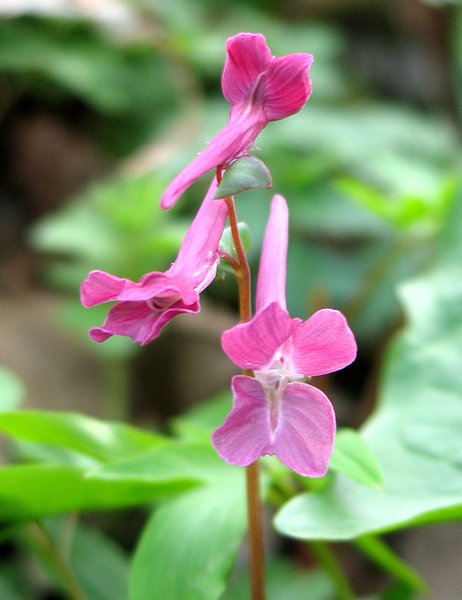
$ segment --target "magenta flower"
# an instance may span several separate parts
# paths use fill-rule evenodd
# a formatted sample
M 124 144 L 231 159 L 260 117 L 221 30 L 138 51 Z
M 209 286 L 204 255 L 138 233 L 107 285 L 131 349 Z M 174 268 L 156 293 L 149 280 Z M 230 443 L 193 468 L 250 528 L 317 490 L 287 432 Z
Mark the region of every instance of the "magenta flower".
M 199 295 L 214 279 L 219 259 L 219 244 L 224 228 L 227 216 L 227 207 L 223 200 L 212 200 L 217 186 L 215 178 L 204 200 L 181 245 L 177 259 L 165 273 L 155 272 L 146 274 L 136 283 L 126 279 L 122 279 L 101 271 L 92 271 L 81 287 L 81 302 L 86 308 L 112 301 L 118 302 L 110 310 L 102 327 L 90 329 L 89 333 L 93 340 L 100 343 L 115 335 L 129 336 L 134 342 L 144 345 L 156 338 L 164 326 L 176 315 L 182 313 L 196 313 L 200 311 Z
M 233 377 L 232 386 L 234 401 L 233 408 L 223 424 L 212 436 L 213 444 L 220 456 L 228 463 L 239 466 L 247 466 L 263 455 L 275 455 L 288 467 L 303 476 L 318 477 L 326 473 L 334 442 L 336 425 L 333 407 L 325 394 L 312 385 L 291 381 L 334 372 L 350 364 L 356 356 L 356 343 L 344 317 L 339 311 L 327 309 L 319 310 L 304 322 L 297 318 L 292 319 L 286 310 L 285 293 L 286 261 L 288 230 L 288 209 L 282 196 L 274 196 L 271 213 L 265 235 L 257 287 L 257 313 L 250 322 L 238 325 L 222 334 L 222 347 L 231 360 L 242 369 L 255 371 L 255 378 L 239 376 Z
M 312 87 L 308 74 L 313 58 L 310 54 L 298 53 L 280 57 L 274 57 L 267 46 L 264 36 L 258 34 L 242 33 L 228 39 L 226 46 L 227 56 L 222 77 L 222 91 L 231 106 L 229 122 L 212 140 L 207 146 L 168 186 L 161 199 L 161 206 L 165 209 L 171 208 L 190 185 L 207 172 L 218 167 L 227 167 L 233 160 L 246 154 L 261 131 L 269 122 L 285 118 L 300 111 L 310 96 Z

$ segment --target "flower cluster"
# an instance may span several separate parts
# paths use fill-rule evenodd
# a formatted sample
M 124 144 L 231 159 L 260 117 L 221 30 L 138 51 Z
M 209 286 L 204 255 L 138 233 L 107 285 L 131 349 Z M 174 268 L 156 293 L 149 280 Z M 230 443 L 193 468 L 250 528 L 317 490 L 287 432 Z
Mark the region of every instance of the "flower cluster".
M 329 399 L 318 388 L 299 380 L 333 372 L 346 366 L 354 360 L 356 353 L 354 337 L 341 313 L 330 309 L 320 310 L 305 322 L 288 314 L 285 299 L 286 257 L 288 241 L 288 210 L 284 197 L 276 195 L 273 199 L 263 247 L 257 283 L 256 314 L 249 322 L 239 324 L 222 334 L 222 349 L 238 367 L 255 376 L 239 375 L 232 379 L 234 405 L 223 425 L 213 433 L 212 442 L 219 455 L 230 464 L 246 467 L 263 455 L 274 454 L 289 468 L 304 476 L 319 477 L 327 471 L 335 435 L 335 415 Z M 228 214 L 227 201 L 212 199 L 218 187 L 215 177 L 206 196 L 182 243 L 177 259 L 165 273 L 155 272 L 146 274 L 137 283 L 99 271 L 93 271 L 81 287 L 81 301 L 87 307 L 108 302 L 115 302 L 102 326 L 90 330 L 90 336 L 97 342 L 103 342 L 113 335 L 123 335 L 142 345 L 154 340 L 166 324 L 178 313 L 196 313 L 200 310 L 199 295 L 214 279 L 220 256 L 219 246 Z M 312 92 L 308 72 L 313 59 L 310 54 L 293 54 L 278 58 L 272 55 L 262 35 L 243 33 L 229 39 L 226 46 L 227 56 L 222 78 L 222 91 L 231 106 L 229 122 L 207 146 L 168 186 L 160 200 L 164 210 L 171 207 L 194 181 L 212 169 L 223 171 L 235 160 L 247 154 L 257 136 L 269 122 L 290 116 L 301 110 Z

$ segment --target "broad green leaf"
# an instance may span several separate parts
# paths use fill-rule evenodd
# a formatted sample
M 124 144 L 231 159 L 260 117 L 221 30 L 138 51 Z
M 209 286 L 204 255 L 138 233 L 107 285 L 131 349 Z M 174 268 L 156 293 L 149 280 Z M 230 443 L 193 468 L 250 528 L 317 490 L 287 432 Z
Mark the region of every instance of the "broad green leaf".
M 31 597 L 30 583 L 25 579 L 23 570 L 16 564 L 12 562 L 3 560 L 0 569 L 0 597 L 3 600 L 23 600 L 24 598 Z
M 271 174 L 265 164 L 258 158 L 251 156 L 247 156 L 236 160 L 228 167 L 223 176 L 223 178 L 214 196 L 215 199 L 219 199 L 234 196 L 244 191 L 254 189 L 267 189 L 271 188 L 272 184 Z
M 335 590 L 328 576 L 322 571 L 310 569 L 296 569 L 293 564 L 286 561 L 274 559 L 266 565 L 266 583 L 268 600 L 307 600 L 309 591 L 309 600 L 332 600 L 335 594 Z M 250 586 L 247 574 L 237 578 L 220 600 L 250 600 Z
M 78 581 L 86 596 L 92 600 L 126 600 L 128 593 L 129 558 L 123 550 L 114 542 L 97 530 L 79 524 L 73 537 L 69 561 Z
M 203 483 L 214 480 L 215 475 L 225 476 L 230 471 L 225 464 L 218 457 L 208 442 L 198 441 L 169 441 L 126 460 L 96 467 L 89 473 L 88 477 L 94 477 L 99 480 L 126 481 L 131 481 L 140 483 L 159 480 L 159 478 L 189 477 Z M 204 468 L 204 464 L 208 465 L 208 468 Z
M 462 518 L 462 456 L 460 438 L 462 427 L 462 370 L 460 366 L 460 352 L 462 342 L 462 191 L 458 197 L 441 237 L 439 255 L 432 270 L 401 287 L 399 292 L 407 318 L 407 327 L 396 338 L 388 351 L 380 389 L 378 409 L 362 430 L 364 439 L 378 459 L 383 473 L 383 489 L 379 491 L 358 484 L 339 474 L 332 484 L 320 492 L 300 495 L 288 502 L 276 517 L 276 527 L 282 534 L 305 539 L 349 539 L 369 533 L 394 530 L 412 525 L 458 519 Z
M 217 600 L 224 590 L 226 580 L 233 564 L 246 527 L 244 476 L 243 469 L 231 467 L 222 462 L 209 445 L 185 444 L 183 456 L 176 456 L 183 464 L 190 463 L 192 472 L 207 478 L 206 485 L 165 503 L 155 511 L 144 531 L 135 554 L 130 580 L 130 600 L 162 599 L 177 600 Z M 171 569 L 172 565 L 182 565 L 177 569 Z
M 6 368 L 7 367 L 0 366 L 0 412 L 13 410 L 18 407 L 24 394 L 24 388 L 21 382 L 11 370 Z
M 137 453 L 142 452 L 161 443 L 163 438 L 134 427 L 120 423 L 107 422 L 75 413 L 44 412 L 34 411 L 19 411 L 0 414 L 0 430 L 10 436 L 32 442 L 55 445 L 82 453 L 103 462 L 110 462 L 120 460 Z
M 112 479 L 89 473 L 87 469 L 66 465 L 31 465 L 4 467 L 0 473 L 0 522 L 27 520 L 74 511 L 99 510 L 112 509 L 143 504 L 193 487 L 199 483 L 198 478 L 188 475 L 166 474 L 161 467 L 157 476 L 155 463 L 150 478 L 140 480 L 129 476 Z
M 334 449 L 330 464 L 330 469 L 343 474 L 358 482 L 371 487 L 381 488 L 383 484 L 383 478 L 380 466 L 374 454 L 369 447 L 364 441 L 360 433 L 352 429 L 344 428 L 337 432 Z

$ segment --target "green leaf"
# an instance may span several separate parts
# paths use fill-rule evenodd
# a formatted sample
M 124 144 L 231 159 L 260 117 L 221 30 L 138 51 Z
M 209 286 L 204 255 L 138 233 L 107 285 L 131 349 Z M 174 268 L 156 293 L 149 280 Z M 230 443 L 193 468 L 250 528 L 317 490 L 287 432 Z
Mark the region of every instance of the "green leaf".
M 0 412 L 13 410 L 18 407 L 24 395 L 25 391 L 21 382 L 12 371 L 0 365 Z
M 132 477 L 129 473 L 124 476 L 120 475 L 116 478 L 111 478 L 77 466 L 65 465 L 31 465 L 4 467 L 1 472 L 0 483 L 0 521 L 7 522 L 18 520 L 27 520 L 74 511 L 114 509 L 148 503 L 154 500 L 192 488 L 200 483 L 199 478 L 183 473 L 166 473 L 162 465 L 155 462 L 151 466 L 151 473 L 149 478 Z M 155 454 L 150 457 L 155 461 Z
M 331 469 L 345 475 L 358 482 L 371 487 L 379 489 L 383 486 L 383 478 L 380 466 L 374 454 L 369 447 L 364 441 L 360 433 L 352 429 L 344 428 L 337 432 L 334 449 L 330 464 Z
M 351 539 L 365 534 L 395 530 L 413 525 L 460 519 L 462 515 L 462 456 L 460 440 L 462 422 L 460 350 L 462 342 L 462 190 L 458 190 L 458 199 L 441 234 L 439 255 L 432 270 L 401 287 L 399 291 L 407 318 L 407 327 L 396 338 L 388 351 L 380 388 L 378 409 L 362 430 L 362 434 L 381 465 L 384 483 L 381 491 L 365 487 L 340 475 L 324 490 L 295 497 L 282 507 L 275 520 L 277 529 L 283 534 L 304 539 Z
M 128 584 L 129 562 L 128 557 L 124 551 L 114 542 L 96 530 L 79 524 L 73 537 L 70 558 L 70 565 L 86 596 L 92 600 L 126 600 L 128 593 Z
M 19 411 L 0 414 L 0 430 L 10 436 L 32 442 L 55 445 L 75 451 L 92 457 L 102 462 L 110 462 L 120 460 L 144 451 L 161 443 L 163 438 L 134 427 L 120 423 L 107 422 L 75 413 L 44 412 L 34 411 Z
M 244 191 L 252 189 L 268 189 L 272 187 L 272 180 L 270 172 L 264 163 L 258 158 L 252 156 L 248 156 L 235 160 L 228 168 L 224 174 L 221 182 L 214 196 L 215 199 L 220 199 L 236 195 Z
M 35 556 L 48 576 L 62 589 L 63 583 L 62 572 L 56 569 L 56 563 L 50 560 L 50 553 L 44 550 L 44 542 L 52 547 L 68 565 L 84 597 L 93 600 L 126 600 L 128 596 L 128 582 L 129 558 L 119 545 L 101 532 L 78 521 L 72 516 L 67 518 L 49 518 L 39 525 L 35 524 L 22 530 L 17 537 L 20 543 Z
M 226 580 L 233 564 L 246 527 L 244 470 L 224 464 L 209 445 L 185 444 L 181 461 L 190 463 L 191 472 L 206 477 L 207 481 L 205 486 L 166 503 L 156 510 L 144 531 L 135 554 L 130 581 L 130 600 L 160 599 L 179 600 L 217 600 L 224 590 Z M 172 564 L 181 565 L 179 569 L 171 569 Z
M 17 564 L 3 560 L 0 566 L 0 597 L 3 600 L 23 600 L 24 598 L 31 597 L 30 583 L 25 579 L 23 570 Z
M 329 578 L 325 573 L 319 570 L 296 569 L 293 564 L 287 561 L 273 559 L 266 567 L 266 583 L 268 600 L 307 600 L 307 590 L 309 590 L 309 600 L 331 600 L 335 595 L 335 591 Z M 247 573 L 233 582 L 221 600 L 250 600 L 250 585 Z

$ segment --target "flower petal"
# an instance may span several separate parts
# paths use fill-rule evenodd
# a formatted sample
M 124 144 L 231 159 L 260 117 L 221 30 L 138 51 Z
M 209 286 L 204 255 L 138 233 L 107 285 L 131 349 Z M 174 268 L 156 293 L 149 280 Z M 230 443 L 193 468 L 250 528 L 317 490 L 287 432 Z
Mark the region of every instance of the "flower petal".
M 328 398 L 318 389 L 308 384 L 295 382 L 287 384 L 280 402 L 278 424 L 273 437 L 273 452 L 287 467 L 305 477 L 322 477 L 327 471 L 334 444 L 336 426 L 334 410 Z
M 235 376 L 232 380 L 232 387 L 234 400 L 232 409 L 222 426 L 216 430 L 212 436 L 212 443 L 220 457 L 230 464 L 238 466 L 246 466 L 256 461 L 262 455 L 268 453 L 270 445 L 270 425 L 268 405 L 263 388 L 257 380 L 246 376 Z
M 173 179 L 164 192 L 161 198 L 161 207 L 166 210 L 171 208 L 181 196 L 196 180 L 209 171 L 222 165 L 226 165 L 234 159 L 246 153 L 260 132 L 266 124 L 260 110 L 248 115 L 244 118 L 235 118 L 231 115 L 230 121 L 211 141 L 202 152 L 198 155 Z
M 227 56 L 222 77 L 222 88 L 223 94 L 230 104 L 233 105 L 245 101 L 249 93 L 256 82 L 259 75 L 265 71 L 273 58 L 264 38 L 261 34 L 241 33 L 228 39 L 226 45 Z
M 286 284 L 286 263 L 288 240 L 288 209 L 285 199 L 279 195 L 275 195 L 272 201 L 271 212 L 266 229 L 261 257 L 257 283 L 256 302 L 256 308 L 257 312 L 273 302 L 278 303 L 282 308 L 286 308 L 285 288 Z
M 293 335 L 292 361 L 296 371 L 306 376 L 315 376 L 330 373 L 343 368 L 348 365 L 355 359 L 357 350 L 356 342 L 344 316 L 338 311 L 330 309 L 322 309 L 313 314 L 308 320 L 301 324 L 296 329 Z
M 125 279 L 125 286 L 116 299 L 126 302 L 145 302 L 157 298 L 164 298 L 174 296 L 178 296 L 180 292 L 179 286 L 175 279 L 161 272 L 153 272 L 144 275 L 137 283 Z
M 158 337 L 163 327 L 178 314 L 185 313 L 190 313 L 194 314 L 200 311 L 199 301 L 186 307 L 180 300 L 175 305 L 163 311 L 156 311 L 151 309 L 146 302 L 121 302 L 111 308 L 102 327 L 90 329 L 89 334 L 93 340 L 99 343 L 103 342 L 113 335 L 121 335 L 129 337 L 136 343 L 141 345 L 145 345 Z
M 264 111 L 268 121 L 280 120 L 299 112 L 304 106 L 311 94 L 312 86 L 308 73 L 310 67 L 313 61 L 313 56 L 309 54 L 297 53 L 274 59 L 259 84 L 263 87 L 262 103 Z
M 83 306 L 87 308 L 111 301 L 116 300 L 126 284 L 128 280 L 119 278 L 103 271 L 96 270 L 91 272 L 86 280 L 81 284 L 81 302 Z
M 263 310 L 256 314 L 252 320 L 246 323 L 239 324 L 223 333 L 221 338 L 222 348 L 231 360 L 241 369 L 258 370 L 268 365 L 277 350 L 290 336 L 292 329 L 292 321 L 286 310 L 276 303 L 272 303 Z
M 214 278 L 219 260 L 219 245 L 224 229 L 228 212 L 225 201 L 212 199 L 218 187 L 215 177 L 191 225 L 182 242 L 177 258 L 167 273 L 177 279 L 181 279 L 199 292 L 206 288 Z

